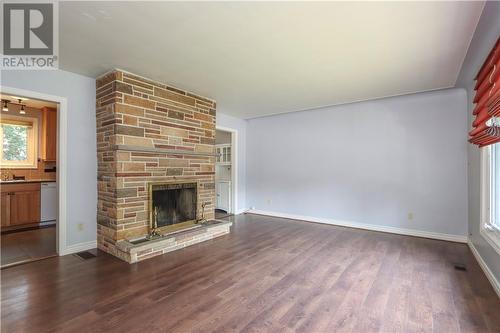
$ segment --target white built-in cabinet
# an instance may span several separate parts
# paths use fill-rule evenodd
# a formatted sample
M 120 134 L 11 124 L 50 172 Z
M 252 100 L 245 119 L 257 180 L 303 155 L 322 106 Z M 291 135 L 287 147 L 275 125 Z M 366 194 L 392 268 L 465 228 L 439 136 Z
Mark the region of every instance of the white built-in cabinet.
M 231 202 L 231 182 L 229 181 L 219 181 L 216 183 L 217 189 L 216 188 L 217 198 L 217 203 L 216 208 L 219 209 L 223 210 L 227 212 L 230 212 Z
M 217 156 L 216 157 L 216 163 L 221 164 L 230 164 L 231 162 L 231 145 L 229 144 L 220 144 L 215 146 Z
M 231 159 L 232 157 L 231 144 L 219 144 L 215 146 L 216 152 L 216 193 L 217 197 L 216 204 L 216 208 L 223 210 L 229 213 L 231 212 Z

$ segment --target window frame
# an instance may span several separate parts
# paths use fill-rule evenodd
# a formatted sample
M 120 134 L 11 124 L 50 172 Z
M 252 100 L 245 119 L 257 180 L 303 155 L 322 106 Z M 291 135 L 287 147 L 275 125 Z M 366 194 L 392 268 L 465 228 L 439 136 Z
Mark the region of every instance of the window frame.
M 494 186 L 495 177 L 499 177 L 500 175 L 496 175 L 491 171 L 492 162 L 500 162 L 500 161 L 494 161 L 493 150 L 500 148 L 492 145 L 480 148 L 481 160 L 480 205 L 481 205 L 480 216 L 480 234 L 494 249 L 500 255 L 500 228 L 493 223 L 492 222 L 492 214 L 494 214 L 494 209 L 500 209 L 500 203 L 499 207 L 493 208 L 495 199 L 492 195 L 492 186 Z
M 3 160 L 3 128 L 0 126 L 0 137 L 2 141 L 2 148 L 0 151 L 0 168 L 17 169 L 38 169 L 38 148 L 39 150 L 38 141 L 39 137 L 38 124 L 38 118 L 32 117 L 25 117 L 9 115 L 2 115 L 0 125 L 4 123 L 8 124 L 9 121 L 16 122 L 25 122 L 32 123 L 31 129 L 28 132 L 28 136 L 27 140 L 28 144 L 28 162 L 14 161 L 7 161 Z

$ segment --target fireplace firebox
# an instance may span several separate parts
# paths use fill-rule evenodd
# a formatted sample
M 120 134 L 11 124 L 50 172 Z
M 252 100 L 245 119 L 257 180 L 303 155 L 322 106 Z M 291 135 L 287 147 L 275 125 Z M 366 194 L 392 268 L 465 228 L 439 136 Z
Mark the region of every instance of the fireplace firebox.
M 190 182 L 188 183 L 149 183 L 149 193 L 150 229 L 163 234 L 188 227 L 196 223 L 197 217 L 197 183 Z

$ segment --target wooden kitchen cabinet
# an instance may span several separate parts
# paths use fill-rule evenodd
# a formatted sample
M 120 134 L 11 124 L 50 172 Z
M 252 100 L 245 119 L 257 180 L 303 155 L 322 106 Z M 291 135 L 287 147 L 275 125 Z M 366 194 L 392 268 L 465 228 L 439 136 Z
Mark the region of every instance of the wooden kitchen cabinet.
M 16 226 L 25 224 L 40 223 L 40 183 L 23 183 L 21 184 L 2 184 L 1 189 L 1 206 L 2 210 L 1 215 L 1 227 L 7 227 Z
M 10 226 L 10 196 L 7 192 L 5 193 L 2 192 L 1 195 L 1 208 L 0 206 L 1 212 L 1 218 L 0 216 L 1 222 L 0 220 L 2 228 L 3 227 Z
M 53 108 L 44 107 L 42 110 L 42 155 L 42 160 L 47 161 L 56 161 L 57 147 L 57 110 Z

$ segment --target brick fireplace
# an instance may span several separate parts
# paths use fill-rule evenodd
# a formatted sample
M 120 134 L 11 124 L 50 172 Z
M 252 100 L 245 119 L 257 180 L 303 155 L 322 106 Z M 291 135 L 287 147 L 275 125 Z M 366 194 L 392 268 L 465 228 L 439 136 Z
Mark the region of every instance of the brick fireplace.
M 129 262 L 135 262 L 201 241 L 229 233 L 229 223 L 217 223 L 200 226 L 195 223 L 203 217 L 208 220 L 214 219 L 215 195 L 215 127 L 216 105 L 215 101 L 120 70 L 115 70 L 98 78 L 96 82 L 96 106 L 98 173 L 98 248 Z M 153 219 L 157 217 L 151 191 L 155 184 L 163 184 L 166 188 L 189 187 L 194 189 L 182 205 L 193 204 L 195 209 L 188 214 L 175 212 L 162 215 L 162 224 L 185 224 L 189 229 L 151 241 L 142 240 L 138 246 L 133 240 L 142 239 L 151 232 Z M 174 195 L 170 199 L 160 198 L 158 202 L 171 210 L 179 208 L 171 201 L 180 202 Z

